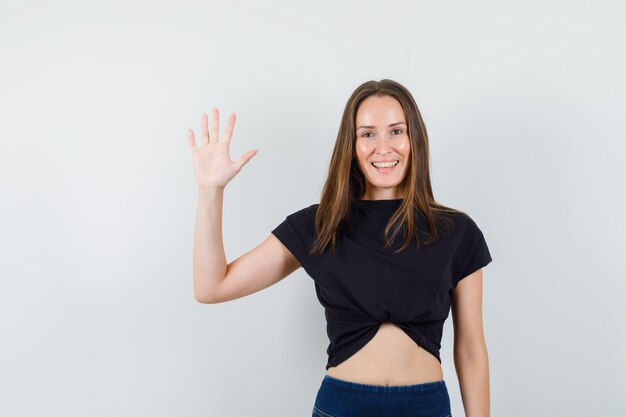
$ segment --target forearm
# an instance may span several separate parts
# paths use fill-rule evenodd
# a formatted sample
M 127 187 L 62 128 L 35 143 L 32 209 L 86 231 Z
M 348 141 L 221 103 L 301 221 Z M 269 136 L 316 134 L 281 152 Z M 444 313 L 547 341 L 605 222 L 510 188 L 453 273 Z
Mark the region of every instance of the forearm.
M 193 257 L 193 267 L 194 293 L 195 299 L 201 302 L 208 302 L 215 294 L 216 290 L 223 280 L 226 274 L 227 266 L 223 243 L 222 230 L 223 187 L 199 189 L 195 223 Z
M 486 347 L 470 352 L 459 352 L 455 351 L 454 355 L 455 361 L 455 367 L 459 381 L 462 399 L 466 417 L 490 417 L 490 394 L 489 371 L 488 356 Z

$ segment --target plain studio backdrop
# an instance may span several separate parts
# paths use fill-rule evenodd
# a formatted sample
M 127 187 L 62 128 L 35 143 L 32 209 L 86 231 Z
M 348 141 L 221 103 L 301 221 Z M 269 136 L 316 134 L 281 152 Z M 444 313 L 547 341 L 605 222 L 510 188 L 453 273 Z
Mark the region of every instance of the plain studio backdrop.
M 494 260 L 484 271 L 484 325 L 489 355 L 492 416 L 625 416 L 626 368 L 625 200 L 625 7 L 620 1 L 446 2 L 389 1 L 311 2 L 242 1 L 112 2 L 0 1 L 0 199 L 0 416 L 308 416 L 325 371 L 327 340 L 323 308 L 316 299 L 313 281 L 302 269 L 263 291 L 224 304 L 204 305 L 193 300 L 192 248 L 197 192 L 186 131 L 191 126 L 199 137 L 201 114 L 217 105 L 221 112 L 221 135 L 230 112 L 238 113 L 230 151 L 233 160 L 252 148 L 260 151 L 226 187 L 223 216 L 224 247 L 229 262 L 260 244 L 288 214 L 318 201 L 344 106 L 351 92 L 364 81 L 391 78 L 408 87 L 420 107 L 430 136 L 433 187 L 437 201 L 468 212 L 483 230 Z M 454 417 L 464 415 L 452 353 L 452 316 L 445 324 L 441 355 Z

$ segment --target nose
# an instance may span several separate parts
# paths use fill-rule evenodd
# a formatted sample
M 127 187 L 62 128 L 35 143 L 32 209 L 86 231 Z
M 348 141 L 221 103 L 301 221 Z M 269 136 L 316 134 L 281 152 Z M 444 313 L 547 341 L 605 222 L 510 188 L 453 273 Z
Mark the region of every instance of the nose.
M 386 154 L 391 153 L 391 144 L 391 140 L 389 136 L 381 135 L 376 142 L 376 153 L 382 154 Z

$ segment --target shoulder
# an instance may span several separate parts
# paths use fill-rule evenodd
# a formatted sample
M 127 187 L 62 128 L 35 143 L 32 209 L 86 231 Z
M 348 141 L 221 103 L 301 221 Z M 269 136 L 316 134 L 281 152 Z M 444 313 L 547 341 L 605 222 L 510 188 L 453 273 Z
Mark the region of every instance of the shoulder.
M 308 206 L 300 209 L 286 216 L 285 221 L 291 226 L 292 230 L 298 233 L 303 235 L 307 235 L 312 234 L 315 229 L 315 219 L 317 211 L 318 204 L 312 204 Z
M 446 215 L 451 221 L 453 226 L 453 230 L 452 232 L 455 237 L 459 239 L 474 239 L 482 235 L 482 233 L 477 223 L 471 215 L 466 212 L 458 210 L 447 212 Z
M 315 217 L 319 203 L 316 203 L 300 209 L 288 215 L 287 218 L 293 221 L 303 222 Z
M 455 224 L 459 226 L 463 231 L 471 231 L 478 228 L 476 221 L 470 215 L 465 212 L 458 212 L 460 213 L 455 215 L 456 221 L 455 219 Z

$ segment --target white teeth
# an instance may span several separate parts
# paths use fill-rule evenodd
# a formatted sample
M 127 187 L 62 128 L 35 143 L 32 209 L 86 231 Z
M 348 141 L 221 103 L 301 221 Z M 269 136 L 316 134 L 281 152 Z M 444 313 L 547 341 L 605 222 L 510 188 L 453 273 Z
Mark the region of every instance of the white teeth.
M 399 162 L 397 159 L 396 161 L 381 163 L 374 162 L 372 163 L 375 167 L 380 168 L 382 168 L 394 166 Z

